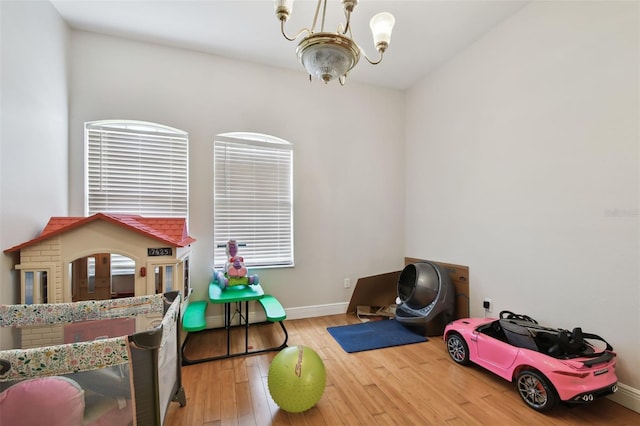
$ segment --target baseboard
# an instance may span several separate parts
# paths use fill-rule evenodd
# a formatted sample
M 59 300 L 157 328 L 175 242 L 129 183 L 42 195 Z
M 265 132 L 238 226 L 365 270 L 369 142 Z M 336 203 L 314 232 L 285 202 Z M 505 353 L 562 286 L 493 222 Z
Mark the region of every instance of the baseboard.
M 286 308 L 287 320 L 309 318 L 331 315 L 340 314 L 345 313 L 349 303 L 339 303 L 290 308 Z M 216 328 L 224 326 L 224 319 L 222 314 L 212 315 L 206 317 L 207 328 Z M 265 321 L 266 319 L 263 309 L 254 310 L 256 306 L 250 306 L 250 313 L 249 318 L 252 323 Z
M 633 411 L 640 413 L 640 390 L 631 387 L 620 383 L 618 385 L 618 391 L 612 395 L 608 396 L 609 399 Z
M 291 308 L 286 309 L 287 319 L 299 319 L 340 314 L 344 314 L 349 304 L 345 302 L 343 303 L 338 303 Z

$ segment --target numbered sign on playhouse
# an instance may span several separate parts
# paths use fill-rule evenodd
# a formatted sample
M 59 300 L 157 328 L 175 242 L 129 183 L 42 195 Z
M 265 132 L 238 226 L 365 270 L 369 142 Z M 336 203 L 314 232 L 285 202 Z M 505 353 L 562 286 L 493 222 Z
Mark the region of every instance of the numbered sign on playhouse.
M 148 256 L 172 256 L 173 254 L 173 249 L 170 247 L 165 247 L 163 248 L 149 248 L 147 249 L 148 253 Z

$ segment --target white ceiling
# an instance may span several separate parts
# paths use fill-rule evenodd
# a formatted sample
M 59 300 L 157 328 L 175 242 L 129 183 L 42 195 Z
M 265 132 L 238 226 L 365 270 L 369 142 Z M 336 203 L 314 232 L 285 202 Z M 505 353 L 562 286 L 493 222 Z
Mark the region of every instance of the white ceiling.
M 274 13 L 274 1 L 267 0 L 50 0 L 53 5 L 72 28 L 184 48 L 277 67 L 299 70 L 302 78 L 308 78 L 295 53 L 297 42 L 286 41 L 280 31 L 280 24 Z M 390 45 L 381 64 L 373 67 L 363 58 L 351 72 L 346 82 L 355 81 L 402 90 L 408 88 L 431 70 L 473 42 L 501 21 L 515 13 L 529 1 L 516 0 L 360 0 L 352 16 L 352 28 L 354 39 L 373 60 L 377 58 L 368 24 L 371 17 L 381 11 L 391 12 L 397 18 Z M 316 0 L 296 0 L 286 30 L 290 36 L 303 27 L 311 27 Z M 344 22 L 340 0 L 328 0 L 325 31 L 335 31 L 340 23 Z

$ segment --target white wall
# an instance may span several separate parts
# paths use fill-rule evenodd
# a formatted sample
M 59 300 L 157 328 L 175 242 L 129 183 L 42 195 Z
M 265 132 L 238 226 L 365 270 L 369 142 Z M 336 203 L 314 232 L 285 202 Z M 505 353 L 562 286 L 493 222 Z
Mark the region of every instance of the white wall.
M 482 298 L 493 298 L 493 316 L 503 309 L 527 314 L 548 325 L 569 328 L 576 326 L 605 337 L 619 353 L 619 377 L 624 384 L 640 389 L 640 349 L 639 116 L 639 11 L 637 2 L 533 2 L 422 81 L 408 93 L 407 110 L 405 255 L 467 265 L 470 269 L 471 309 L 474 316 L 483 316 Z
M 82 215 L 82 123 L 95 119 L 126 118 L 154 121 L 187 130 L 191 136 L 191 233 L 195 238 L 192 277 L 203 299 L 212 258 L 211 143 L 214 133 L 242 130 L 269 133 L 295 142 L 296 268 L 259 271 L 266 288 L 290 308 L 346 302 L 351 294 L 342 288 L 343 280 L 400 268 L 404 255 L 470 265 L 472 315 L 482 315 L 480 302 L 484 296 L 494 298 L 494 314 L 503 308 L 526 313 L 548 324 L 569 327 L 577 325 L 608 338 L 619 353 L 619 376 L 624 383 L 639 389 L 640 306 L 639 281 L 638 8 L 636 3 L 591 2 L 533 3 L 407 92 L 406 106 L 403 94 L 348 82 L 346 87 L 309 84 L 303 72 L 283 71 L 208 55 L 72 31 L 71 98 L 67 99 L 68 30 L 48 2 L 0 2 L 2 28 L 0 238 L 3 249 L 32 238 L 52 215 Z M 4 255 L 0 277 L 0 303 L 13 303 L 16 281 L 11 257 Z
M 68 214 L 68 130 L 67 61 L 69 30 L 49 2 L 38 1 L 24 2 L 2 0 L 0 4 L 1 29 L 0 152 L 0 248 L 4 250 L 34 237 L 43 228 L 50 216 Z M 0 303 L 15 303 L 18 286 L 17 274 L 13 269 L 14 257 L 3 254 L 0 272 Z
M 349 82 L 345 86 L 310 83 L 304 71 L 292 72 L 230 60 L 210 55 L 83 32 L 72 32 L 70 144 L 71 215 L 83 215 L 83 122 L 102 119 L 134 119 L 162 123 L 190 133 L 190 234 L 198 241 L 193 244 L 192 275 L 196 298 L 204 300 L 210 278 L 213 255 L 212 148 L 214 134 L 233 131 L 248 131 L 271 134 L 294 143 L 295 268 L 257 271 L 266 291 L 276 295 L 286 308 L 305 307 L 348 302 L 352 289 L 343 289 L 343 279 L 348 276 L 353 283 L 360 277 L 401 268 L 403 260 L 403 185 L 404 95 L 397 91 L 377 89 Z

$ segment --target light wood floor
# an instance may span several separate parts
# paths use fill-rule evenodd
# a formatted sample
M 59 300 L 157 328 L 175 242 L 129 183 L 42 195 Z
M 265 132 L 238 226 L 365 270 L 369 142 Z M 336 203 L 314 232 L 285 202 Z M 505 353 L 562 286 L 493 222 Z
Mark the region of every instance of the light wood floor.
M 309 319 L 285 321 L 290 336 L 289 345 L 305 345 L 314 349 L 322 358 L 327 372 L 327 384 L 321 400 L 311 409 L 303 413 L 291 414 L 279 409 L 270 396 L 267 385 L 268 368 L 275 352 L 215 361 L 182 367 L 183 383 L 187 397 L 187 405 L 183 408 L 173 401 L 164 420 L 166 426 L 270 425 L 559 425 L 640 425 L 640 415 L 606 399 L 597 400 L 590 405 L 572 408 L 560 406 L 548 414 L 540 414 L 527 407 L 520 399 L 512 384 L 480 368 L 458 366 L 451 361 L 440 337 L 429 337 L 429 342 L 351 354 L 346 354 L 327 332 L 326 327 L 358 322 L 356 316 L 343 314 Z M 191 336 L 187 351 L 193 358 L 214 353 L 214 346 L 220 346 L 222 342 L 218 332 L 201 332 Z M 282 336 L 279 326 L 270 324 L 252 327 L 250 344 L 257 348 L 276 343 Z

